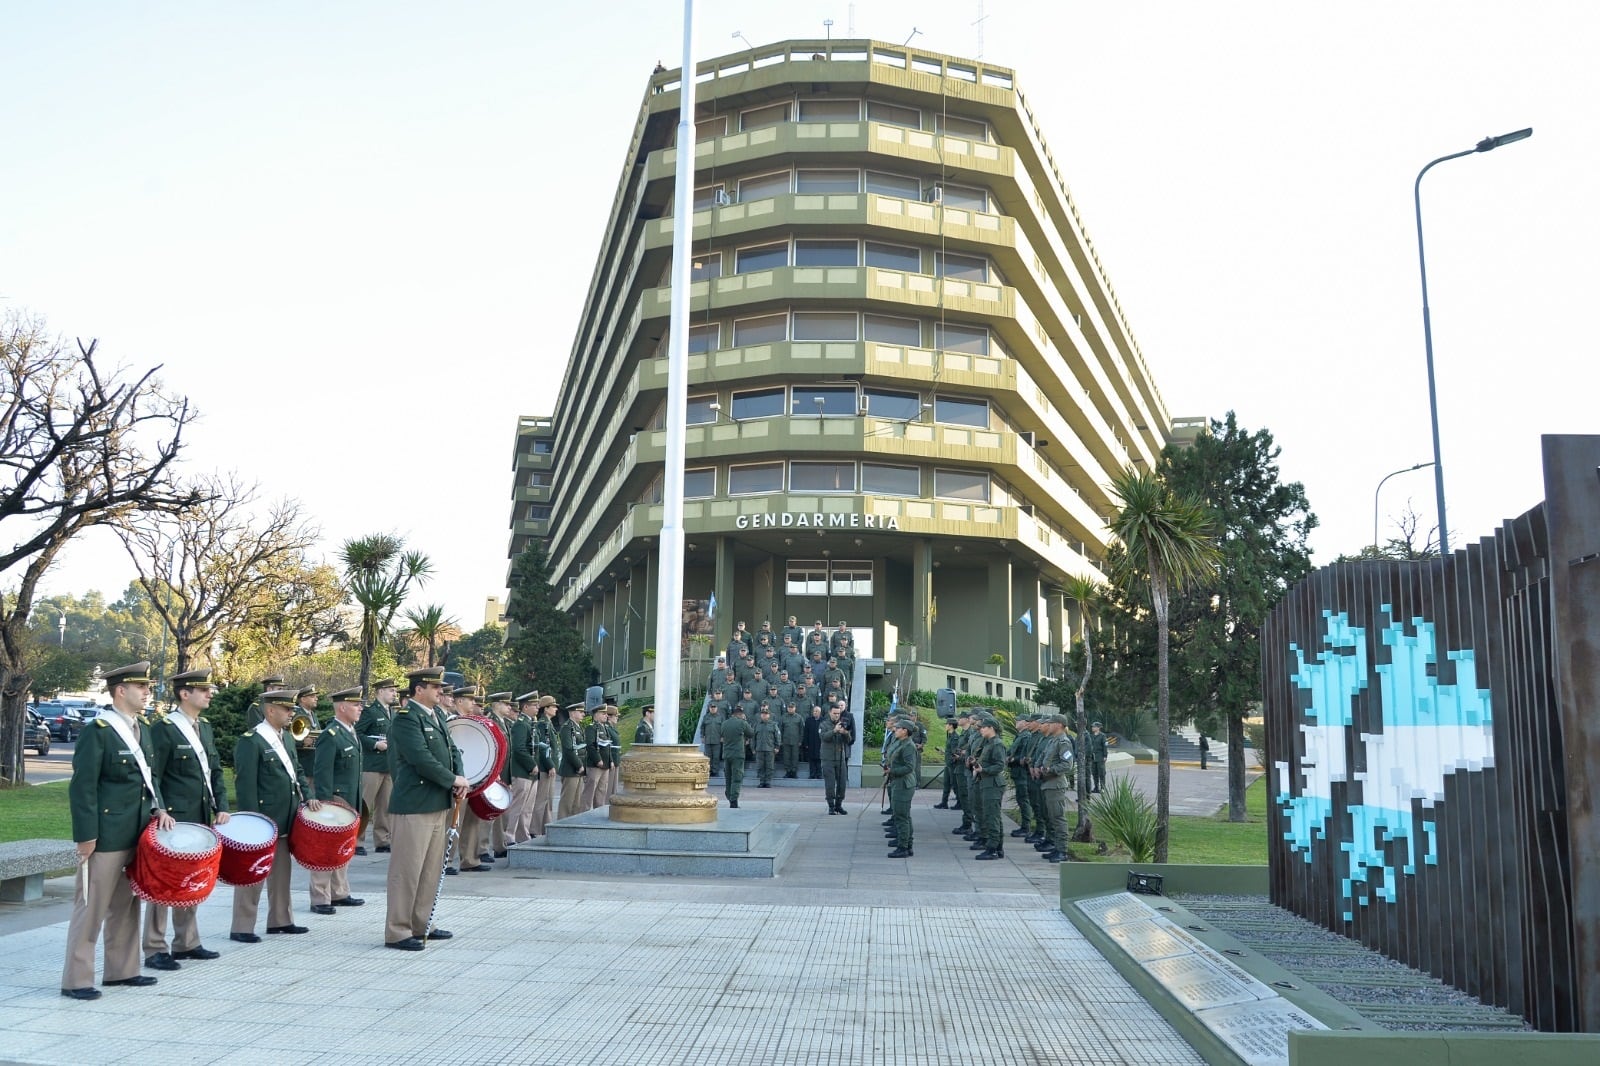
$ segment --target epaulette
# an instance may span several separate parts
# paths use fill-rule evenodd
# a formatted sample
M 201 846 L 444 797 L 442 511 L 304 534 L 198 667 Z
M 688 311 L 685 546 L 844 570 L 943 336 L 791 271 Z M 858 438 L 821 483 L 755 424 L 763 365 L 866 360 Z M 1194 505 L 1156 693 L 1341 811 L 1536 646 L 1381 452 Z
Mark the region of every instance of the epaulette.
M 95 724 L 100 727 L 109 727 L 109 721 L 104 718 L 97 717 L 95 720 Z
M 399 714 L 403 714 L 408 713 L 408 707 L 400 707 L 393 713 Z

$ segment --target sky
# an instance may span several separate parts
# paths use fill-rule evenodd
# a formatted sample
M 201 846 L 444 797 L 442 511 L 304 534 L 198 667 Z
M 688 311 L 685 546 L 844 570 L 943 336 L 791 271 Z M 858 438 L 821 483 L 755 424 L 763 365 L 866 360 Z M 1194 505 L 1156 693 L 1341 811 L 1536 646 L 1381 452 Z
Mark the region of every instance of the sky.
M 346 537 L 393 531 L 433 559 L 436 575 L 417 602 L 438 602 L 471 630 L 505 582 L 513 435 L 518 415 L 551 412 L 620 172 L 653 64 L 682 59 L 682 5 L 620 0 L 592 6 L 516 2 L 28 2 L 0 0 L 0 310 L 38 314 L 63 337 L 99 338 L 102 361 L 149 368 L 201 410 L 185 455 L 191 471 L 237 470 L 270 497 L 295 496 L 320 526 L 329 559 Z M 1087 3 L 1068 1 L 698 3 L 696 45 L 702 59 L 794 36 L 876 38 L 1014 67 L 1172 416 L 1226 414 L 1276 435 L 1284 479 L 1302 482 L 1321 524 L 1311 542 L 1319 564 L 1372 541 L 1375 488 L 1386 473 L 1432 459 L 1412 183 L 1424 163 L 1529 125 L 1532 139 L 1435 167 L 1422 189 L 1450 539 L 1458 547 L 1541 500 L 1540 434 L 1597 431 L 1595 343 L 1583 310 L 1600 290 L 1600 217 L 1591 192 L 1600 180 L 1600 5 L 1591 2 Z M 119 592 L 134 575 L 118 541 L 98 532 L 65 551 L 43 593 Z M 1431 470 L 1390 479 L 1377 506 L 1383 538 L 1407 505 L 1435 524 Z

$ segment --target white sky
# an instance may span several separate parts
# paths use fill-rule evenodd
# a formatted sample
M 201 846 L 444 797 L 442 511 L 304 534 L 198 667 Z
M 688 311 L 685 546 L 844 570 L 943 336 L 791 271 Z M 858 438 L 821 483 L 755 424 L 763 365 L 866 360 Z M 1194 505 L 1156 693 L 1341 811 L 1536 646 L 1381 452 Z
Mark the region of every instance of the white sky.
M 0 2 L 0 307 L 37 311 L 65 336 L 100 337 L 105 357 L 139 367 L 154 364 L 204 412 L 187 451 L 193 469 L 236 469 L 261 481 L 266 495 L 297 495 L 322 523 L 330 553 L 344 537 L 391 529 L 434 558 L 438 576 L 424 592 L 472 628 L 505 578 L 512 436 L 518 414 L 550 412 L 649 70 L 681 57 L 681 7 L 670 0 L 620 0 L 592 5 L 521 2 Z M 1423 191 L 1452 543 L 1478 537 L 1540 500 L 1539 434 L 1596 431 L 1594 342 L 1578 321 L 1600 287 L 1595 186 L 1600 183 L 1600 5 L 1591 3 L 1103 3 L 996 1 L 718 3 L 698 6 L 701 58 L 787 37 L 851 34 L 916 45 L 1015 67 L 1173 415 L 1238 415 L 1278 436 L 1285 477 L 1303 481 L 1322 524 L 1313 542 L 1321 562 L 1371 540 L 1374 486 L 1385 473 L 1431 458 L 1411 183 L 1422 164 L 1496 134 L 1532 125 L 1532 140 L 1436 167 Z M 45 591 L 118 593 L 133 573 L 107 535 L 68 550 Z M 1381 504 L 1384 526 L 1409 500 L 1430 525 L 1435 515 L 1430 470 L 1390 480 Z

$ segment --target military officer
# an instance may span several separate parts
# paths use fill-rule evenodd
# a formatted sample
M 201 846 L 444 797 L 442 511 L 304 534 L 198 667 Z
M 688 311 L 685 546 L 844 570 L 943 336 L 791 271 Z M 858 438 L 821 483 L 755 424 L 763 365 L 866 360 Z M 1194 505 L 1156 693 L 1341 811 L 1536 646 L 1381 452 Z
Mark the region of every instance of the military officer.
M 1062 715 L 1054 714 L 1045 717 L 1046 728 L 1045 745 L 1041 748 L 1035 771 L 1040 780 L 1042 801 L 1044 806 L 1048 848 L 1043 855 L 1045 860 L 1054 863 L 1062 862 L 1068 853 L 1069 833 L 1065 809 L 1066 791 L 1074 769 L 1074 757 L 1072 741 L 1066 732 L 1067 719 Z
M 820 760 L 825 789 L 830 814 L 843 815 L 847 813 L 842 805 L 845 794 L 849 761 L 854 742 L 854 735 L 849 723 L 843 719 L 842 708 L 836 705 L 829 708 L 827 720 L 823 722 L 819 731 Z
M 444 716 L 438 708 L 443 669 L 435 666 L 408 672 L 408 701 L 395 712 L 388 739 L 393 790 L 390 807 L 393 848 L 387 878 L 386 947 L 410 951 L 423 950 L 426 940 L 446 940 L 453 935 L 445 929 L 429 928 L 453 812 L 465 799 L 469 785 L 462 773 L 461 753 L 451 744 Z
M 262 704 L 261 697 L 259 694 L 251 703 L 246 713 L 245 724 L 246 729 L 253 729 L 262 719 Z M 260 685 L 263 692 L 284 688 L 285 683 L 285 677 L 279 674 L 269 674 L 259 679 L 256 683 Z
M 582 722 L 585 708 L 581 700 L 566 707 L 566 720 L 558 729 L 559 757 L 557 773 L 561 780 L 561 791 L 557 820 L 580 814 L 586 766 L 587 744 Z
M 888 858 L 908 858 L 913 856 L 913 835 L 910 811 L 912 797 L 917 783 L 916 759 L 911 722 L 903 718 L 897 720 L 892 731 L 895 743 L 886 768 L 887 784 L 896 843 L 895 849 L 888 854 Z
M 759 788 L 770 788 L 774 767 L 776 753 L 780 740 L 780 732 L 778 724 L 773 721 L 770 707 L 762 706 L 751 736 L 751 745 L 756 761 Z
M 529 836 L 544 836 L 553 809 L 556 774 L 559 752 L 558 726 L 556 720 L 558 705 L 553 697 L 543 694 L 539 699 L 539 716 L 535 724 L 534 740 L 538 761 L 532 819 L 529 831 Z
M 999 859 L 1004 856 L 1001 817 L 1001 801 L 1005 787 L 1004 777 L 1007 755 L 1006 747 L 1000 736 L 1000 728 L 996 719 L 991 716 L 979 718 L 979 733 L 982 739 L 976 757 L 975 775 L 979 804 L 979 824 L 981 840 L 984 846 L 977 858 L 981 860 Z
M 302 801 L 312 810 L 321 809 L 301 768 L 290 752 L 284 733 L 295 714 L 296 694 L 288 690 L 274 690 L 263 693 L 263 721 L 240 737 L 235 748 L 234 763 L 238 810 L 262 813 L 273 820 L 279 832 L 270 875 L 265 883 L 269 901 L 268 934 L 302 934 L 309 930 L 294 923 L 290 893 L 291 861 L 288 844 L 292 822 Z M 231 940 L 254 944 L 260 940 L 254 929 L 263 883 L 234 887 Z
M 805 636 L 805 629 L 797 622 L 797 616 L 790 615 L 785 626 L 781 629 L 781 636 L 798 651 L 802 647 Z
M 781 757 L 785 779 L 794 779 L 798 778 L 798 765 L 805 724 L 805 719 L 799 712 L 796 702 L 791 699 L 786 705 L 778 721 Z
M 945 736 L 945 761 L 940 801 L 933 805 L 933 809 L 945 810 L 951 807 L 950 801 L 953 795 L 956 800 L 956 807 L 960 805 L 959 793 L 956 787 L 952 770 L 952 764 L 956 756 L 954 750 L 958 727 L 957 719 L 944 718 Z
M 333 718 L 316 741 L 312 784 L 316 798 L 323 802 L 336 802 L 356 810 L 360 801 L 363 758 L 361 742 L 356 732 L 356 725 L 362 714 L 361 688 L 357 686 L 332 693 L 329 698 L 333 705 Z M 311 912 L 323 915 L 336 914 L 335 908 L 361 906 L 365 900 L 351 896 L 346 865 L 332 871 L 310 871 Z
M 722 748 L 724 755 L 725 792 L 731 809 L 738 809 L 745 767 L 745 744 L 753 732 L 746 719 L 746 708 L 742 702 L 735 707 L 729 720 L 722 725 Z
M 1100 722 L 1093 722 L 1091 728 L 1091 732 L 1086 743 L 1089 775 L 1092 793 L 1101 793 L 1104 786 L 1107 756 L 1107 738 Z
M 737 701 L 736 695 L 725 707 L 714 701 L 707 703 L 700 727 L 702 742 L 711 767 L 710 772 L 712 776 L 720 775 L 722 768 L 721 762 L 722 752 L 721 729 L 725 720 L 724 711 L 730 712 Z
M 516 716 L 508 735 L 508 763 L 511 775 L 511 805 L 507 814 L 508 826 L 507 831 L 513 844 L 521 843 L 529 839 L 529 827 L 532 823 L 535 792 L 535 781 L 538 771 L 538 754 L 534 743 L 538 695 L 530 691 L 517 699 Z
M 605 788 L 605 804 L 609 805 L 617 787 L 619 776 L 619 763 L 621 755 L 621 738 L 618 724 L 620 717 L 620 709 L 613 703 L 608 703 L 606 726 L 609 744 L 608 753 L 610 764 L 607 769 Z
M 392 720 L 399 684 L 395 678 L 384 678 L 373 684 L 374 698 L 364 709 L 356 725 L 356 730 L 363 749 L 361 796 L 364 817 L 370 822 L 375 853 L 388 853 L 390 849 L 389 806 L 392 788 L 389 766 L 387 734 Z M 365 848 L 358 846 L 357 855 L 365 854 Z M 363 837 L 367 827 L 363 823 Z
M 322 694 L 314 684 L 298 688 L 295 694 L 296 705 L 289 730 L 290 741 L 297 749 L 296 753 L 304 774 L 308 780 L 313 768 L 315 739 L 322 727 L 315 712 Z M 297 742 L 293 742 L 294 722 L 301 722 L 306 736 Z
M 636 729 L 633 744 L 655 744 L 654 729 L 654 716 L 655 708 L 653 704 L 647 704 L 641 711 L 641 720 Z
M 461 872 L 482 872 L 493 868 L 485 862 L 485 823 L 469 806 L 462 806 L 458 816 L 460 831 L 456 844 L 456 852 L 459 859 Z M 450 697 L 456 717 L 479 715 L 478 699 L 480 694 L 476 686 L 464 686 L 454 690 Z M 491 863 L 493 856 L 487 855 Z
M 1032 735 L 1032 720 L 1030 715 L 1018 715 L 1015 721 L 1015 733 L 1007 754 L 1007 770 L 1010 775 L 1017 804 L 1019 826 L 1009 834 L 1014 837 L 1031 836 L 1034 817 L 1031 795 L 1028 785 L 1028 761 L 1027 757 Z
M 94 986 L 95 947 L 104 928 L 103 984 L 140 987 L 156 984 L 157 978 L 139 973 L 140 910 L 124 870 L 149 819 L 154 816 L 160 829 L 169 829 L 175 822 L 166 811 L 150 764 L 154 753 L 148 728 L 143 725 L 140 717 L 151 692 L 148 660 L 103 673 L 112 707 L 78 735 L 73 756 L 73 773 L 69 787 L 73 838 L 77 845 L 78 869 L 61 986 L 63 997 L 90 1001 L 102 995 Z
M 229 819 L 223 765 L 217 753 L 212 725 L 203 715 L 211 701 L 214 690 L 208 669 L 197 669 L 174 675 L 170 678 L 179 706 L 150 725 L 152 776 L 174 820 L 205 825 L 225 824 Z M 181 960 L 211 960 L 220 954 L 203 946 L 198 931 L 195 907 L 170 908 L 150 902 L 145 908 L 143 946 L 145 966 L 159 970 L 177 970 Z M 169 951 L 165 922 L 170 913 L 173 924 L 172 944 Z
M 583 727 L 585 773 L 580 793 L 579 812 L 590 810 L 596 806 L 596 790 L 603 783 L 604 772 L 601 749 L 605 736 L 603 725 L 604 707 L 597 707 L 587 719 Z
M 490 715 L 499 723 L 503 733 L 508 739 L 518 717 L 511 707 L 512 694 L 508 692 L 497 692 L 486 697 Z M 489 835 L 489 851 L 495 859 L 505 858 L 510 812 L 510 808 L 488 821 Z M 506 786 L 509 794 L 513 783 L 510 754 L 501 766 L 500 782 Z

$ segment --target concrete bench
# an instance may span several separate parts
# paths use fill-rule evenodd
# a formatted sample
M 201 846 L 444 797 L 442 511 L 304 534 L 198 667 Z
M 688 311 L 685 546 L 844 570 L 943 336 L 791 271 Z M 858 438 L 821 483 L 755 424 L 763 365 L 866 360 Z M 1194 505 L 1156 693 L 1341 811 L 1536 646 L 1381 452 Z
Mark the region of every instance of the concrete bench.
M 26 902 L 42 898 L 44 875 L 75 868 L 78 862 L 76 847 L 71 841 L 39 839 L 0 843 L 0 902 Z

